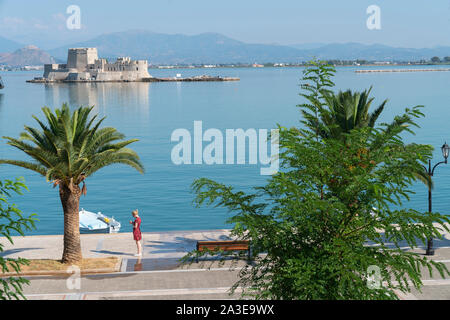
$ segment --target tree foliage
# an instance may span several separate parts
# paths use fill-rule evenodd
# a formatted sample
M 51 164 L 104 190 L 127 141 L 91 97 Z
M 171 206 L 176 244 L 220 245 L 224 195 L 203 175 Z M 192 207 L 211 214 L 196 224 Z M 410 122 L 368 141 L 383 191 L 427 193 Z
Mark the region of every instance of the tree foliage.
M 300 93 L 309 102 L 299 105 L 303 118 L 301 122 L 308 130 L 315 132 L 316 135 L 323 139 L 335 139 L 345 141 L 348 133 L 353 129 L 369 127 L 374 128 L 387 103 L 387 98 L 372 112 L 369 111 L 375 97 L 370 97 L 372 87 L 361 92 L 354 92 L 350 89 L 336 93 L 329 89 L 335 85 L 331 79 L 335 72 L 334 68 L 319 61 L 314 61 L 311 68 L 305 70 L 302 87 L 307 93 Z M 387 131 L 394 130 L 400 126 L 408 127 L 412 125 L 410 122 L 410 116 L 396 116 L 390 124 L 383 123 Z M 428 188 L 433 189 L 433 182 L 431 177 L 421 167 L 414 173 L 418 181 L 423 182 Z M 306 131 L 306 136 L 310 133 Z
M 441 62 L 440 58 L 436 56 L 435 56 L 431 58 L 431 62 L 436 63 L 437 63 Z
M 33 116 L 40 128 L 24 126 L 25 131 L 21 133 L 20 138 L 4 137 L 8 144 L 27 154 L 33 160 L 32 162 L 12 160 L 0 160 L 0 164 L 10 164 L 32 170 L 46 177 L 48 181 L 53 181 L 67 185 L 80 183 L 100 169 L 106 166 L 119 163 L 128 165 L 143 173 L 143 167 L 136 152 L 126 147 L 138 139 L 123 140 L 125 136 L 112 127 L 100 127 L 105 118 L 97 121 L 97 114 L 89 118 L 93 107 L 81 107 L 71 113 L 68 104 L 63 104 L 62 109 L 56 109 L 54 113 L 47 107 L 42 108 L 47 123 L 42 122 L 39 118 Z
M 36 219 L 34 213 L 26 218 L 14 204 L 9 204 L 8 199 L 14 194 L 22 195 L 22 190 L 27 188 L 22 179 L 17 179 L 14 181 L 8 180 L 0 181 L 0 236 L 13 244 L 12 234 L 15 232 L 23 236 L 25 230 L 31 230 L 35 228 L 35 223 Z M 22 277 L 10 277 L 8 278 L 0 277 L 0 300 L 25 298 L 22 292 L 23 285 L 30 282 Z M 29 264 L 28 260 L 21 258 L 13 259 L 0 256 L 0 261 L 1 273 L 5 273 L 13 270 L 19 274 L 21 266 Z M 4 244 L 0 243 L 0 253 L 3 252 Z
M 242 287 L 245 295 L 250 295 L 258 299 L 396 299 L 395 289 L 406 293 L 413 287 L 420 289 L 422 285 L 422 272 L 437 272 L 443 277 L 449 273 L 444 264 L 433 261 L 413 250 L 404 250 L 404 247 L 417 248 L 425 245 L 427 237 L 442 238 L 441 232 L 447 229 L 448 218 L 438 213 L 423 213 L 407 206 L 407 202 L 413 194 L 410 187 L 417 178 L 415 174 L 432 155 L 432 146 L 403 143 L 404 134 L 413 133 L 416 119 L 423 116 L 420 106 L 408 109 L 391 122 L 372 127 L 356 127 L 345 134 L 345 140 L 319 136 L 320 121 L 324 108 L 324 93 L 319 90 L 321 83 L 331 88 L 330 80 L 320 76 L 331 70 L 327 66 L 315 64 L 305 76 L 315 83 L 304 97 L 310 102 L 302 106 L 304 128 L 285 128 L 280 126 L 280 171 L 269 179 L 266 185 L 257 187 L 250 193 L 238 192 L 232 187 L 204 178 L 194 181 L 192 187 L 196 197 L 194 202 L 198 207 L 204 204 L 227 208 L 234 215 L 227 221 L 234 225 L 232 235 L 241 240 L 251 240 L 254 262 L 240 269 L 240 279 L 232 288 Z M 380 271 L 374 287 L 368 279 L 375 269 Z M 205 253 L 193 251 L 185 258 L 198 257 Z

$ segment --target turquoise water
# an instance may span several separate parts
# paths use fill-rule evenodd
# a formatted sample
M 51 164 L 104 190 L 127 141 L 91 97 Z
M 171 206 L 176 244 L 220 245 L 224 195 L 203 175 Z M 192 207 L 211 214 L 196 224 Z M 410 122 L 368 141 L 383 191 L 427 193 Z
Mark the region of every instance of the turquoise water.
M 299 92 L 299 80 L 302 75 L 302 68 L 251 68 L 225 69 L 209 69 L 149 70 L 155 76 L 174 76 L 179 72 L 184 77 L 203 74 L 240 77 L 239 82 L 66 84 L 43 85 L 26 83 L 25 80 L 40 76 L 42 72 L 6 72 L 1 74 L 7 87 L 0 92 L 0 136 L 19 136 L 24 124 L 36 126 L 32 115 L 42 116 L 41 107 L 45 105 L 54 108 L 67 101 L 71 106 L 95 105 L 95 111 L 106 118 L 104 124 L 115 127 L 129 137 L 141 139 L 133 147 L 141 157 L 147 172 L 142 175 L 127 167 L 118 165 L 103 169 L 87 180 L 88 195 L 81 198 L 81 207 L 91 211 L 100 211 L 121 221 L 123 233 L 131 231 L 127 221 L 131 219 L 130 210 L 138 208 L 141 214 L 143 231 L 190 230 L 226 228 L 225 220 L 230 216 L 225 209 L 205 207 L 199 209 L 192 206 L 193 196 L 190 191 L 190 185 L 195 178 L 208 177 L 234 186 L 239 189 L 248 190 L 250 186 L 263 184 L 267 177 L 260 176 L 260 165 L 174 165 L 171 160 L 171 150 L 177 144 L 169 140 L 174 129 L 183 128 L 193 132 L 193 121 L 203 120 L 203 130 L 210 128 L 224 129 L 274 128 L 276 123 L 286 126 L 298 125 L 299 115 L 296 105 L 302 102 Z M 434 162 L 442 160 L 439 147 L 446 141 L 450 143 L 449 119 L 450 93 L 450 72 L 385 73 L 371 74 L 356 74 L 353 67 L 338 68 L 335 81 L 338 88 L 363 89 L 373 85 L 373 93 L 378 103 L 389 97 L 389 102 L 380 120 L 388 121 L 405 108 L 420 104 L 425 105 L 426 118 L 421 120 L 416 136 L 406 138 L 410 141 L 432 144 L 436 149 Z M 23 196 L 14 198 L 16 204 L 26 213 L 36 212 L 40 220 L 32 234 L 63 234 L 63 217 L 57 189 L 53 189 L 42 177 L 26 170 L 10 166 L 0 166 L 0 179 L 24 176 L 30 191 Z M 436 169 L 433 203 L 435 211 L 447 213 L 447 200 L 450 189 L 450 166 L 442 165 Z M 417 193 L 408 205 L 424 211 L 427 206 L 427 194 L 424 185 L 418 184 L 413 188 Z M 24 155 L 5 144 L 4 140 L 0 138 L 0 158 L 26 159 Z

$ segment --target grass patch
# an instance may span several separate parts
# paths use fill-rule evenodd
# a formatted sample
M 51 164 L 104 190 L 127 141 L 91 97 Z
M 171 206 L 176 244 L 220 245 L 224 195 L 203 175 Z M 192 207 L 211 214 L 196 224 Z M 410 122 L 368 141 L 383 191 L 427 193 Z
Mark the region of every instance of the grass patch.
M 32 271 L 65 271 L 71 264 L 63 264 L 61 260 L 41 259 L 29 259 L 29 265 L 21 265 L 21 273 L 24 273 Z M 81 271 L 86 270 L 108 269 L 112 269 L 115 267 L 119 260 L 117 257 L 109 257 L 105 258 L 88 258 L 84 259 L 76 265 L 80 268 Z M 10 266 L 8 266 L 8 272 L 14 272 L 14 269 Z

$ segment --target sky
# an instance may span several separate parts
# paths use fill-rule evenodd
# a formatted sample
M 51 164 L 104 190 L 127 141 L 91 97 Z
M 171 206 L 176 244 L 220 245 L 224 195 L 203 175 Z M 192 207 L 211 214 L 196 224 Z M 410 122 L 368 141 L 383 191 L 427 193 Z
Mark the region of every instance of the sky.
M 278 0 L 229 0 L 225 1 L 209 0 L 131 0 L 124 1 L 88 0 L 74 0 L 0 0 L 0 36 L 26 44 L 33 44 L 45 49 L 50 49 L 79 41 L 90 39 L 100 34 L 138 29 L 162 33 L 175 34 L 180 33 L 190 35 L 208 32 L 215 32 L 248 43 L 283 44 L 358 42 L 368 44 L 376 43 L 399 47 L 421 48 L 439 46 L 450 46 L 450 0 L 434 0 L 430 1 L 418 0 Z M 69 5 L 77 5 L 80 9 L 80 29 L 69 30 L 65 24 L 70 15 L 66 12 Z M 366 22 L 370 15 L 366 11 L 371 4 L 380 7 L 380 29 L 368 29 Z

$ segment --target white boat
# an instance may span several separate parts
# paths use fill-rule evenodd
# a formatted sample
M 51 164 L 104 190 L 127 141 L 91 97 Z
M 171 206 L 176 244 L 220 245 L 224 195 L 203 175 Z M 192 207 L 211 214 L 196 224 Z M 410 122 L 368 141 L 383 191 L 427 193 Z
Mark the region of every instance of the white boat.
M 100 212 L 96 213 L 90 212 L 83 209 L 79 212 L 79 221 L 80 233 L 84 234 L 89 233 L 115 233 L 119 232 L 121 226 L 120 222 L 116 221 L 113 216 L 112 218 L 107 217 Z

